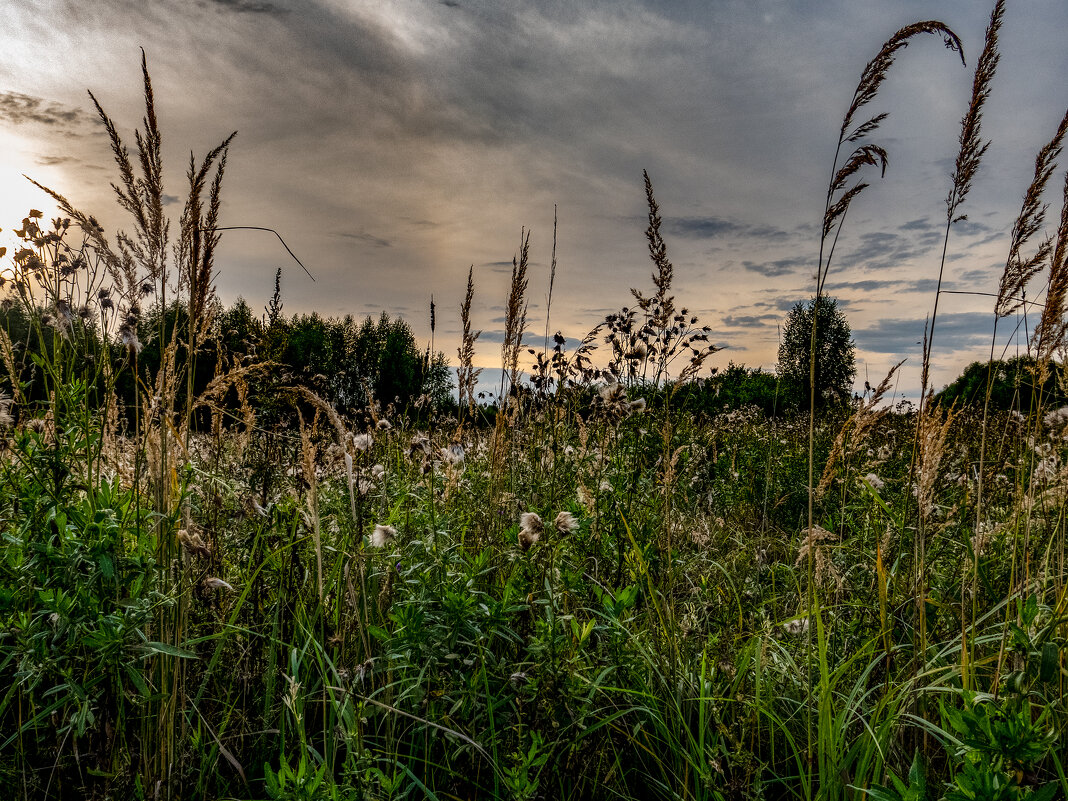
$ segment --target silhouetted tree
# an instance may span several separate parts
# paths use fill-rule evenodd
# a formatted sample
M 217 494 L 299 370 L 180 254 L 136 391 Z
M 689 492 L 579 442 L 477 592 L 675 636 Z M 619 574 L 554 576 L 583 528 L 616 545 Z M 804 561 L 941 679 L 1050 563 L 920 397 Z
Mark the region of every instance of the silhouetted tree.
M 813 316 L 815 309 L 816 329 L 815 397 L 817 406 L 850 398 L 855 371 L 855 344 L 852 340 L 850 327 L 844 315 L 837 306 L 837 301 L 825 295 L 805 302 L 799 302 L 790 310 L 783 328 L 779 350 L 777 371 L 780 379 L 791 384 L 793 391 L 800 391 L 801 406 L 808 408 L 810 379 L 810 362 Z

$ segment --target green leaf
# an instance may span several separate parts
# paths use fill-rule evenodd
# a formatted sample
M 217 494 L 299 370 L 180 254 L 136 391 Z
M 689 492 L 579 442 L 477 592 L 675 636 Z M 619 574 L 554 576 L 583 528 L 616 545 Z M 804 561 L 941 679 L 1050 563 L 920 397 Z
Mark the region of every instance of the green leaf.
M 200 659 L 198 655 L 185 649 L 165 643 L 153 641 L 149 641 L 137 647 L 147 656 L 158 655 L 166 655 L 186 659 Z

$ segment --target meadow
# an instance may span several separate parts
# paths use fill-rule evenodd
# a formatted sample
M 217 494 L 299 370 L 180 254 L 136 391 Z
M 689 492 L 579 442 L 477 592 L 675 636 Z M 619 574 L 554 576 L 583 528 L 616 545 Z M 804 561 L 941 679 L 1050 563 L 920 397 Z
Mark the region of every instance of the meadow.
M 144 123 L 132 158 L 113 120 L 97 105 L 114 147 L 117 195 L 132 228 L 112 238 L 56 191 L 57 219 L 30 211 L 3 257 L 4 319 L 19 309 L 27 330 L 0 332 L 0 795 L 20 799 L 863 799 L 1047 799 L 1068 796 L 1068 596 L 1065 566 L 1068 409 L 1059 407 L 1068 249 L 1068 205 L 1047 237 L 1043 197 L 1068 131 L 1068 115 L 1037 157 L 992 315 L 1011 318 L 1033 278 L 1045 282 L 1045 301 L 1008 403 L 993 402 L 994 369 L 974 403 L 938 402 L 927 387 L 919 405 L 889 403 L 893 374 L 854 398 L 823 397 L 812 346 L 806 383 L 758 373 L 754 398 L 738 393 L 739 370 L 718 372 L 709 330 L 671 294 L 673 272 L 650 177 L 645 178 L 652 285 L 573 348 L 526 315 L 528 235 L 515 254 L 500 363 L 509 381 L 490 403 L 478 398 L 472 275 L 461 310 L 457 403 L 428 392 L 405 400 L 367 394 L 343 408 L 324 388 L 275 369 L 267 317 L 231 338 L 212 293 L 229 138 L 189 168 L 188 199 L 173 231 L 165 214 L 159 128 L 146 64 Z M 865 68 L 842 124 L 825 204 L 815 296 L 821 297 L 850 203 L 888 161 L 875 139 L 884 115 L 864 115 L 906 45 L 933 33 L 957 54 L 961 42 L 940 22 L 902 28 Z M 980 117 L 997 65 L 1002 1 L 991 16 L 946 206 L 946 245 L 985 150 Z M 925 369 L 937 342 L 937 294 L 923 348 Z M 211 350 L 211 375 L 196 374 L 196 354 Z

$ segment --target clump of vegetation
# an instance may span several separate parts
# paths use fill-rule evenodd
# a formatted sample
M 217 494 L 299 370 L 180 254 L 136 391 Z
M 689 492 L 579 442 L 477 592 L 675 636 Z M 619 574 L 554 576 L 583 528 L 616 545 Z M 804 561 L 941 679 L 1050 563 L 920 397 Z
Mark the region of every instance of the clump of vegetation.
M 94 220 L 56 195 L 63 218 L 26 215 L 7 263 L 0 356 L 0 790 L 9 798 L 279 799 L 548 798 L 1048 799 L 1068 791 L 1062 746 L 1068 736 L 1068 612 L 1063 515 L 1068 489 L 1068 412 L 1055 406 L 1064 329 L 1048 319 L 1011 408 L 1004 408 L 988 370 L 983 405 L 887 406 L 893 375 L 850 398 L 852 348 L 845 323 L 821 290 L 860 168 L 886 165 L 882 149 L 863 143 L 836 171 L 828 194 L 817 293 L 796 308 L 780 376 L 734 366 L 706 373 L 710 330 L 677 304 L 651 180 L 645 175 L 653 288 L 600 324 L 572 351 L 546 332 L 529 387 L 520 380 L 531 238 L 524 230 L 514 262 L 502 362 L 509 379 L 491 409 L 475 398 L 473 276 L 461 305 L 459 405 L 445 400 L 443 363 L 399 321 L 283 317 L 280 281 L 262 319 L 241 302 L 223 310 L 210 290 L 228 138 L 192 169 L 177 248 L 168 248 L 154 100 L 145 68 L 146 115 L 135 162 L 102 110 L 120 171 L 119 198 L 135 228 L 109 241 Z M 873 99 L 899 51 L 919 32 L 961 42 L 940 22 L 903 28 L 867 67 L 842 128 L 840 148 L 874 132 L 882 115 L 856 126 L 852 117 Z M 951 226 L 984 148 L 972 134 L 949 201 Z M 1045 252 L 1053 277 L 1062 269 L 1061 232 Z M 998 2 L 984 52 L 997 41 Z

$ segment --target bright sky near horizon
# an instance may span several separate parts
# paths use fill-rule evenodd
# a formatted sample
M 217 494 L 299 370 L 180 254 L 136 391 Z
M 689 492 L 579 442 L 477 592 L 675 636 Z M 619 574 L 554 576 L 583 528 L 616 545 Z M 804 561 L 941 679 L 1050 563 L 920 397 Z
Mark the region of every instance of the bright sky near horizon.
M 863 66 L 896 29 L 920 19 L 941 19 L 964 40 L 967 68 L 933 36 L 920 37 L 901 53 L 871 111 L 890 113 L 875 140 L 889 151 L 890 167 L 852 206 L 828 285 L 846 312 L 858 346 L 858 383 L 877 383 L 893 363 L 907 357 L 897 392 L 915 398 L 925 320 L 933 307 L 952 164 L 993 0 L 712 0 L 573 2 L 542 0 L 96 0 L 92 3 L 37 0 L 0 3 L 0 187 L 0 245 L 30 207 L 50 208 L 23 173 L 55 189 L 112 229 L 126 227 L 108 185 L 116 177 L 106 137 L 85 91 L 91 89 L 130 143 L 143 113 L 138 48 L 146 50 L 163 131 L 168 188 L 177 218 L 190 149 L 200 156 L 236 129 L 224 186 L 224 224 L 275 227 L 318 279 L 312 283 L 270 235 L 229 231 L 217 256 L 217 290 L 225 303 L 243 295 L 255 309 L 265 305 L 281 265 L 285 311 L 364 315 L 384 310 L 407 318 L 420 338 L 429 336 L 429 300 L 437 301 L 436 347 L 454 358 L 467 269 L 474 264 L 481 364 L 498 365 L 509 274 L 523 226 L 531 230 L 530 339 L 541 344 L 556 205 L 559 225 L 551 326 L 575 343 L 607 314 L 631 303 L 629 287 L 650 287 L 642 170 L 648 169 L 661 209 L 677 297 L 727 346 L 711 363 L 774 367 L 778 326 L 793 303 L 811 295 L 824 199 L 839 125 Z M 1052 136 L 1068 104 L 1068 5 L 1061 0 L 1010 0 L 1001 37 L 1002 61 L 983 120 L 983 138 L 993 141 L 949 243 L 945 287 L 955 291 L 996 292 L 1012 227 L 1040 147 Z M 938 388 L 990 350 L 993 298 L 953 294 L 940 301 L 933 381 Z M 999 348 L 1022 349 L 1029 319 L 999 324 Z M 1049 229 L 1059 220 L 1063 165 L 1050 183 Z M 1040 300 L 1041 275 L 1028 292 Z

